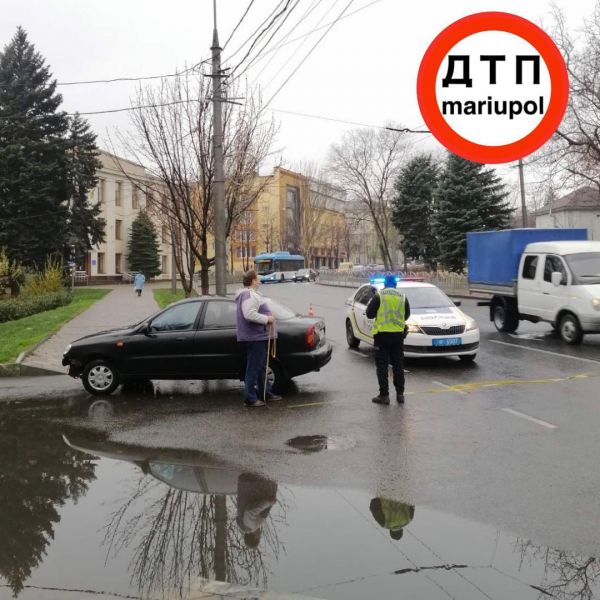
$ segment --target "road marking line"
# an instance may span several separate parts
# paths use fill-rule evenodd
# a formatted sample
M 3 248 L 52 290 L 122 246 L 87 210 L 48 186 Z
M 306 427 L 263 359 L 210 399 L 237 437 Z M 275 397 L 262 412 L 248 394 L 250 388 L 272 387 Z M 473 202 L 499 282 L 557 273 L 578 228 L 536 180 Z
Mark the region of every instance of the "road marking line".
M 504 342 L 496 340 L 488 340 L 492 343 L 508 346 L 541 353 L 568 358 L 585 362 L 592 363 L 597 365 L 600 364 L 600 361 L 597 360 L 584 358 L 557 352 L 549 351 L 536 348 L 531 348 L 523 345 Z
M 502 408 L 501 410 L 532 422 L 550 429 L 556 429 L 557 426 L 545 421 L 536 418 L 521 412 L 508 408 Z
M 466 395 L 468 394 L 464 391 L 460 389 L 454 389 L 453 386 L 448 385 L 443 383 L 439 381 L 434 380 L 433 382 L 434 384 L 446 389 L 450 391 L 453 391 L 462 395 Z

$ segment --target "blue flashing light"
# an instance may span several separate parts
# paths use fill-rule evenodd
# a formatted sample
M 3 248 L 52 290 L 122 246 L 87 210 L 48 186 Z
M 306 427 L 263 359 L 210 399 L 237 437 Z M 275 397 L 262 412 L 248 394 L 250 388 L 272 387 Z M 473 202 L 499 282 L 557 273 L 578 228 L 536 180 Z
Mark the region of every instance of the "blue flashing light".
M 379 285 L 379 284 L 383 285 L 385 282 L 385 277 L 383 276 L 375 276 L 377 277 L 373 277 L 368 281 L 373 285 Z M 398 284 L 402 279 L 402 277 L 398 275 L 395 276 L 396 284 Z

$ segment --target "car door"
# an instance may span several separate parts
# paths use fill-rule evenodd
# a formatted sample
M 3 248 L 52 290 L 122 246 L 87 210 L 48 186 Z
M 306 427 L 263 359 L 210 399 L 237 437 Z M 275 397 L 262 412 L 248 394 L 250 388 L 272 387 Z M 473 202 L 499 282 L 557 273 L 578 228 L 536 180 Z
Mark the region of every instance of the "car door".
M 543 273 L 541 275 L 539 286 L 540 291 L 538 303 L 539 305 L 539 316 L 549 321 L 554 321 L 559 310 L 567 304 L 568 290 L 568 277 L 567 270 L 560 256 L 550 254 L 545 256 Z M 552 282 L 552 272 L 559 272 L 562 276 L 562 280 L 560 286 L 555 286 Z
M 123 349 L 125 354 L 124 367 L 124 373 L 146 378 L 165 379 L 182 379 L 190 377 L 193 373 L 194 339 L 201 301 L 192 301 L 174 305 L 166 309 L 155 317 L 143 328 L 126 341 Z
M 521 271 L 518 283 L 518 308 L 520 313 L 537 316 L 538 314 L 541 291 L 540 286 L 541 273 L 543 261 L 542 262 L 543 255 L 533 254 L 528 254 L 523 257 L 521 265 Z
M 372 337 L 371 332 L 373 325 L 373 320 L 367 319 L 366 314 L 366 306 L 376 292 L 375 288 L 369 285 L 366 285 L 359 289 L 354 299 L 354 313 L 358 330 L 363 336 Z
M 201 317 L 199 329 L 195 332 L 194 347 L 194 370 L 199 378 L 204 379 L 237 378 L 242 370 L 244 351 L 244 345 L 237 342 L 236 329 L 236 315 L 237 307 L 234 301 L 214 298 L 205 302 L 205 306 Z

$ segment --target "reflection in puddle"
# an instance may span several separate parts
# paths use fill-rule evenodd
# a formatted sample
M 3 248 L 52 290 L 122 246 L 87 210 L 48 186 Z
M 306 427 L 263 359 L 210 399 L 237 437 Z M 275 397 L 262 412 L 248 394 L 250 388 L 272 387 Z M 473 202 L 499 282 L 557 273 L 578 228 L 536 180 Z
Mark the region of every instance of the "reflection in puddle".
M 335 488 L 308 488 L 280 483 L 192 451 L 148 448 L 110 442 L 40 420 L 28 420 L 26 425 L 0 412 L 1 489 L 0 502 L 0 598 L 68 598 L 66 590 L 91 590 L 106 597 L 167 598 L 198 598 L 209 589 L 226 597 L 259 598 L 266 588 L 318 598 L 528 599 L 589 600 L 599 594 L 599 561 L 547 548 L 476 523 L 430 509 L 360 491 Z

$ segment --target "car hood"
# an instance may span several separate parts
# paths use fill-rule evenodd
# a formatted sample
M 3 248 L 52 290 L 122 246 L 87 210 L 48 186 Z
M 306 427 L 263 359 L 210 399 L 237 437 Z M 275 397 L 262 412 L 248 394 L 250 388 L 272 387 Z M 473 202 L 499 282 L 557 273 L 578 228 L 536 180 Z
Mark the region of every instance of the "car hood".
M 464 314 L 458 308 L 452 307 L 426 309 L 424 308 L 411 308 L 408 322 L 413 323 L 419 326 L 440 326 L 444 328 L 460 325 L 464 325 L 466 321 Z
M 72 344 L 77 344 L 81 342 L 93 340 L 96 341 L 103 341 L 103 339 L 109 340 L 131 334 L 138 328 L 139 324 L 137 325 L 132 325 L 98 332 L 84 336 L 73 341 Z

